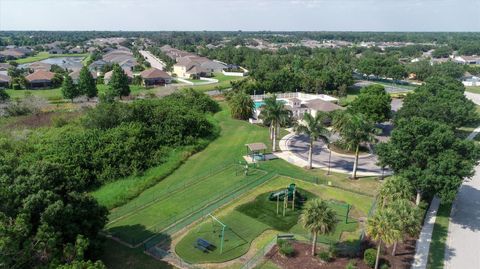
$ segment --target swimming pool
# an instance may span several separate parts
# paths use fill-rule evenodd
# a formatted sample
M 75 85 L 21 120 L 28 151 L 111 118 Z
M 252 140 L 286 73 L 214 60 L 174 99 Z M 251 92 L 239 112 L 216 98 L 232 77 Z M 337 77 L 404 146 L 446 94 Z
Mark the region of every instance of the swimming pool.
M 254 101 L 255 107 L 255 109 L 257 109 L 265 104 L 266 103 L 262 100 L 263 101 Z M 284 100 L 278 100 L 279 102 L 286 103 L 286 101 Z

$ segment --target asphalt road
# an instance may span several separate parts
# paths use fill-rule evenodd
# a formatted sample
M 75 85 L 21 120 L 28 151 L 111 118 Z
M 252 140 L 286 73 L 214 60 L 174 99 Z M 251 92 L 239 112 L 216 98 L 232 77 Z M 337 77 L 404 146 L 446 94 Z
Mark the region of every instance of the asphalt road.
M 144 58 L 145 56 L 146 61 L 148 61 L 152 67 L 157 69 L 162 70 L 164 69 L 165 65 L 162 61 L 148 51 L 142 50 L 139 51 Z
M 309 141 L 307 136 L 303 135 L 297 135 L 288 141 L 287 145 L 291 153 L 294 154 L 304 160 L 308 160 Z M 330 161 L 330 168 L 335 169 L 350 171 L 353 169 L 354 157 L 350 156 L 339 155 L 332 153 Z M 317 163 L 323 166 L 328 166 L 329 160 L 329 152 L 323 141 L 314 142 L 313 158 L 313 162 Z M 376 165 L 377 159 L 374 155 L 359 157 L 358 171 L 367 173 L 371 172 L 378 173 L 382 173 L 382 168 Z
M 475 168 L 475 174 L 472 179 L 465 181 L 462 185 L 453 204 L 451 214 L 446 245 L 444 266 L 446 269 L 469 268 L 480 268 L 480 165 Z M 465 95 L 476 104 L 480 104 L 480 94 L 465 92 Z M 478 133 L 478 127 L 467 139 L 473 139 Z

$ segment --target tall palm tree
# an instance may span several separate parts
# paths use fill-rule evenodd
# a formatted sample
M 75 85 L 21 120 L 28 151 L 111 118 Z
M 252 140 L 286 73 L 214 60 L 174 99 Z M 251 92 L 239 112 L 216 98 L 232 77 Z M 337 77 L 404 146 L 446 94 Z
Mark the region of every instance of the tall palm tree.
M 316 199 L 306 203 L 300 217 L 300 221 L 304 228 L 308 229 L 312 234 L 312 246 L 311 253 L 314 257 L 315 253 L 317 237 L 318 233 L 323 234 L 329 234 L 334 232 L 336 227 L 337 221 L 336 215 L 334 210 L 330 208 L 326 202 L 320 199 Z
M 373 123 L 367 120 L 363 115 L 359 114 L 353 114 L 350 112 L 346 111 L 341 113 L 337 113 L 334 117 L 333 126 L 334 130 L 340 134 L 341 138 L 345 145 L 347 150 L 355 150 L 355 159 L 353 168 L 352 173 L 352 179 L 356 179 L 356 176 L 358 164 L 359 149 L 361 144 L 375 141 L 375 135 L 377 131 Z
M 303 118 L 303 122 L 299 122 L 295 125 L 294 129 L 297 134 L 306 134 L 309 138 L 309 147 L 308 164 L 309 162 L 308 168 L 311 169 L 312 167 L 312 156 L 314 141 L 321 139 L 327 143 L 328 143 L 328 138 L 329 132 L 324 123 L 326 117 L 325 113 L 318 112 L 314 118 L 310 113 L 305 113 Z
M 286 109 L 283 102 L 278 101 L 275 95 L 271 96 L 273 97 L 268 97 L 264 99 L 265 104 L 262 106 L 262 110 L 259 116 L 264 122 L 270 126 L 270 134 L 272 138 L 272 151 L 275 152 L 276 150 L 276 143 L 278 128 L 282 125 L 284 125 L 289 122 L 292 114 L 290 110 Z
M 383 208 L 388 204 L 396 200 L 403 199 L 408 200 L 412 200 L 414 193 L 414 189 L 412 185 L 409 181 L 402 177 L 394 176 L 393 178 L 387 179 L 380 189 L 379 194 L 379 199 Z
M 389 206 L 394 212 L 396 229 L 401 233 L 400 240 L 395 240 L 392 252 L 392 256 L 396 256 L 396 250 L 398 241 L 403 240 L 406 235 L 414 236 L 420 231 L 421 225 L 421 212 L 417 206 L 416 208 L 411 200 L 403 199 L 397 199 L 392 202 Z
M 378 242 L 376 260 L 375 265 L 375 269 L 378 269 L 380 252 L 381 248 L 382 242 L 388 245 L 390 245 L 402 238 L 401 237 L 401 234 L 397 227 L 396 222 L 396 217 L 394 213 L 390 208 L 378 210 L 373 217 L 369 218 L 366 231 L 368 236 L 369 236 L 374 240 Z

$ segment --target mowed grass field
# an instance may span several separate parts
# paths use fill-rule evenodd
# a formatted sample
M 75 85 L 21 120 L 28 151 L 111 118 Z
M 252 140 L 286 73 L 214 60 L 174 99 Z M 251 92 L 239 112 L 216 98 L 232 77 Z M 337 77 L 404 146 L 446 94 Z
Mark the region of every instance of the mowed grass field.
M 22 64 L 34 62 L 44 60 L 49 58 L 68 57 L 86 57 L 90 54 L 86 53 L 76 54 L 50 54 L 47 52 L 43 51 L 33 56 L 28 57 L 15 60 L 18 64 Z
M 266 232 L 271 231 L 269 239 L 273 239 L 275 233 L 294 233 L 300 239 L 309 239 L 310 235 L 298 222 L 298 217 L 300 213 L 300 207 L 294 211 L 287 209 L 285 217 L 276 215 L 276 202 L 265 201 L 269 193 L 286 187 L 291 183 L 295 183 L 303 194 L 308 189 L 308 199 L 318 197 L 330 201 L 330 205 L 337 213 L 338 222 L 336 231 L 332 235 L 319 236 L 318 241 L 324 243 L 344 241 L 355 241 L 360 235 L 360 229 L 357 219 L 367 215 L 374 198 L 326 186 L 317 185 L 303 181 L 280 176 L 269 181 L 223 209 L 215 213 L 215 216 L 228 226 L 225 236 L 223 253 L 219 253 L 220 240 L 219 236 L 220 228 L 210 218 L 206 218 L 200 223 L 192 228 L 178 243 L 175 247 L 176 253 L 183 259 L 191 263 L 225 262 L 239 257 L 247 252 L 254 241 Z M 203 238 L 218 247 L 209 253 L 205 253 L 194 247 L 197 238 Z M 345 222 L 347 208 L 339 203 L 350 203 L 352 207 L 349 219 Z
M 201 177 L 186 178 L 183 182 L 172 184 L 165 189 L 155 186 L 157 194 L 152 197 L 141 195 L 131 202 L 144 205 L 138 209 L 134 208 L 127 209 L 124 215 L 120 215 L 115 219 L 111 219 L 107 227 L 107 231 L 116 237 L 131 244 L 137 244 L 145 240 L 185 217 L 200 210 L 205 206 L 219 199 L 229 195 L 267 174 L 268 173 L 260 170 L 250 169 L 247 175 L 244 175 L 241 165 L 232 164 L 220 170 L 208 175 Z M 122 211 L 122 206 L 116 211 Z M 129 203 L 125 207 L 129 208 Z

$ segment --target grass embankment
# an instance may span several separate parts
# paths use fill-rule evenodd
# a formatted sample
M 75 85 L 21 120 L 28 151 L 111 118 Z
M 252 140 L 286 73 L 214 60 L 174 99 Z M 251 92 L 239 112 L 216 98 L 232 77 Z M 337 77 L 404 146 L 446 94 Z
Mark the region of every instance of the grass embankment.
M 11 99 L 21 99 L 30 94 L 44 98 L 51 102 L 70 102 L 70 100 L 64 99 L 62 95 L 61 89 L 59 86 L 58 88 L 48 89 L 35 89 L 17 90 L 7 89 L 6 91 Z M 145 92 L 152 91 L 152 88 L 146 88 L 142 86 L 136 85 L 130 85 L 131 94 L 139 94 Z M 104 93 L 109 85 L 99 84 L 98 83 L 97 88 L 99 93 Z
M 47 52 L 39 52 L 39 53 L 33 56 L 28 57 L 15 60 L 18 64 L 22 64 L 34 62 L 44 60 L 50 58 L 69 57 L 85 57 L 89 55 L 88 53 L 74 54 L 50 54 Z
M 222 90 L 225 89 L 230 88 L 231 86 L 230 82 L 232 81 L 236 81 L 241 80 L 246 78 L 244 77 L 225 76 L 221 73 L 215 73 L 213 77 L 212 78 L 216 79 L 220 82 L 211 84 L 195 86 L 186 86 L 181 88 L 193 88 L 200 91 Z M 204 82 L 203 80 L 199 82 Z
M 286 217 L 282 217 L 282 210 L 280 206 L 280 215 L 276 216 L 276 201 L 268 201 L 268 195 L 273 192 L 286 187 L 293 182 L 300 188 L 300 192 L 309 199 L 317 197 L 327 200 L 344 202 L 353 205 L 348 223 L 345 223 L 346 209 L 345 204 L 341 205 L 334 202 L 329 204 L 337 213 L 338 223 L 335 231 L 332 235 L 319 236 L 318 241 L 323 243 L 336 242 L 347 240 L 353 241 L 359 237 L 359 225 L 355 219 L 368 214 L 373 198 L 330 187 L 315 184 L 280 176 L 270 181 L 249 193 L 239 200 L 233 203 L 215 214 L 227 227 L 225 237 L 223 253 L 221 255 L 219 248 L 220 241 L 218 237 L 219 233 L 218 227 L 208 218 L 190 230 L 176 246 L 175 250 L 180 257 L 192 263 L 213 262 L 224 262 L 238 257 L 246 253 L 249 249 L 251 244 L 256 238 L 267 230 L 271 230 L 275 233 L 293 233 L 298 238 L 308 239 L 311 234 L 298 223 L 298 219 L 301 208 L 298 203 L 295 211 L 291 211 L 291 202 L 286 212 Z M 205 253 L 193 247 L 197 238 L 202 238 L 216 245 L 217 249 L 208 253 Z M 301 189 L 308 190 L 309 194 Z M 270 235 L 269 239 L 274 238 Z
M 136 249 L 129 248 L 111 240 L 107 239 L 104 245 L 105 251 L 99 259 L 105 264 L 107 268 L 114 269 L 121 269 L 125 268 L 134 269 L 173 269 L 176 268 L 162 261 L 157 260 L 143 253 L 143 249 L 140 248 Z
M 215 120 L 217 120 L 221 129 L 219 137 L 208 145 L 204 150 L 192 156 L 182 165 L 171 174 L 158 183 L 153 187 L 145 191 L 137 198 L 126 204 L 125 207 L 134 207 L 136 203 L 152 201 L 147 199 L 156 193 L 166 190 L 172 183 L 179 184 L 183 184 L 195 178 L 199 175 L 205 174 L 226 161 L 239 161 L 246 153 L 245 144 L 255 142 L 263 142 L 271 149 L 271 141 L 269 140 L 268 129 L 260 126 L 250 124 L 244 121 L 235 120 L 230 117 L 229 108 L 222 102 L 222 111 L 214 115 Z M 260 164 L 260 169 L 271 171 L 297 178 L 310 178 L 317 177 L 321 179 L 327 179 L 333 182 L 334 184 L 346 189 L 352 189 L 356 191 L 374 194 L 379 184 L 374 178 L 365 178 L 355 181 L 348 180 L 346 175 L 334 174 L 330 176 L 325 176 L 325 171 L 319 170 L 307 170 L 297 167 L 282 160 L 272 160 Z M 128 226 L 145 230 L 144 218 L 155 219 L 163 209 L 160 202 L 158 211 L 150 211 L 148 216 L 138 216 L 129 220 Z M 204 195 L 206 199 L 216 193 L 218 189 L 214 188 L 206 188 Z M 342 197 L 343 194 L 334 195 L 333 194 L 342 190 L 335 188 L 325 187 L 326 193 L 330 193 L 336 197 Z M 233 174 L 231 173 L 221 180 L 229 181 Z M 345 201 L 354 205 L 359 203 L 353 201 Z M 184 199 L 190 199 L 189 195 L 185 194 Z M 124 225 L 122 229 L 129 228 Z M 284 182 L 280 185 L 284 187 Z M 133 177 L 132 182 L 136 181 Z M 324 195 L 321 197 L 328 197 Z
M 465 87 L 465 90 L 468 92 L 479 94 L 480 94 L 480 86 L 468 86 L 470 87 Z
M 444 265 L 445 252 L 446 246 L 446 242 L 448 234 L 449 219 L 452 203 L 446 204 L 441 204 L 437 213 L 436 220 L 434 226 L 428 258 L 427 268 L 432 269 L 442 269 Z

